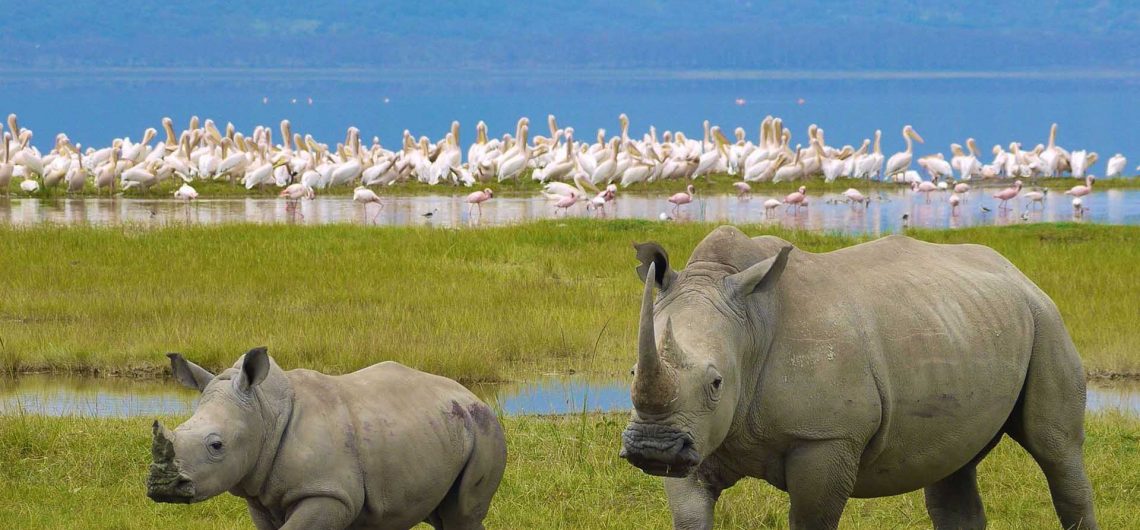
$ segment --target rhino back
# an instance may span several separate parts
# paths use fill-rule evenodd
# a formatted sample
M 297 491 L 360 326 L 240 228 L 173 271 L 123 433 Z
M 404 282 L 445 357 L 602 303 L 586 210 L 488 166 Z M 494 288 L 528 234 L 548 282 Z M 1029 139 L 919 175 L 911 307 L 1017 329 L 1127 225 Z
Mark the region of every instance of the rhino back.
M 308 490 L 343 490 L 364 517 L 394 527 L 410 527 L 422 520 L 443 498 L 467 462 L 478 434 L 500 429 L 493 411 L 463 386 L 447 378 L 427 374 L 393 362 L 384 362 L 346 375 L 330 376 L 307 370 L 288 371 L 296 395 L 295 412 L 279 461 L 280 482 Z M 306 494 L 292 490 L 286 497 Z
M 772 349 L 764 366 L 763 386 L 780 389 L 761 393 L 758 407 L 768 428 L 793 438 L 854 437 L 867 443 L 855 496 L 876 496 L 907 492 L 961 467 L 986 446 L 1009 417 L 1022 387 L 1033 346 L 1034 310 L 1053 304 L 1003 257 L 989 248 L 973 245 L 937 245 L 895 236 L 825 254 L 793 252 L 777 288 L 779 312 Z

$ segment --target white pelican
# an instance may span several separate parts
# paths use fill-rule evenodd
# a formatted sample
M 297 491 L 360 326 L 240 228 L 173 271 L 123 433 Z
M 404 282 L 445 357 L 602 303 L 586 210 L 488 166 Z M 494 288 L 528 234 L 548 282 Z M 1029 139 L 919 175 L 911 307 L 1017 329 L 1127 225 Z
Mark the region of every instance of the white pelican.
M 933 181 L 938 181 L 943 178 L 948 179 L 952 178 L 953 174 L 953 169 L 950 162 L 946 161 L 941 153 L 923 157 L 918 160 L 918 165 L 926 171 Z
M 183 183 L 179 189 L 174 192 L 175 199 L 187 201 L 191 201 L 198 198 L 198 193 L 190 184 Z
M 1113 178 L 1123 176 L 1122 175 L 1127 163 L 1127 159 L 1121 153 L 1117 153 L 1108 160 L 1105 173 L 1105 178 Z
M 865 177 L 868 181 L 872 178 L 878 178 L 881 174 L 883 169 L 884 157 L 881 150 L 881 130 L 876 130 L 875 135 L 873 152 L 862 158 L 857 162 L 856 173 L 856 177 Z
M 500 183 L 505 180 L 516 179 L 522 173 L 526 166 L 529 156 L 529 152 L 527 143 L 528 139 L 528 126 L 524 124 L 519 129 L 519 135 L 515 143 L 514 149 L 504 154 L 505 159 L 500 163 L 497 178 Z
M 903 174 L 909 169 L 913 155 L 913 149 L 912 140 L 924 143 L 924 140 L 918 134 L 909 123 L 902 130 L 902 135 L 906 144 L 906 150 L 895 154 L 890 157 L 886 164 L 885 177 L 892 178 L 896 175 Z
M 772 182 L 792 181 L 802 177 L 804 173 L 804 166 L 801 159 L 801 145 L 797 143 L 794 158 L 791 164 L 781 166 L 775 170 L 772 180 Z
M 20 186 L 21 190 L 28 194 L 32 194 L 38 191 L 40 187 L 37 181 L 29 177 L 25 177 Z
M 619 145 L 620 140 L 614 137 L 610 142 L 606 157 L 602 162 L 598 163 L 590 177 L 591 182 L 595 185 L 602 185 L 609 184 L 616 174 Z
M 10 162 L 9 133 L 3 133 L 0 137 L 0 143 L 2 143 L 2 156 L 0 156 L 0 191 L 3 191 L 5 196 L 9 195 L 10 183 L 14 171 L 14 167 Z

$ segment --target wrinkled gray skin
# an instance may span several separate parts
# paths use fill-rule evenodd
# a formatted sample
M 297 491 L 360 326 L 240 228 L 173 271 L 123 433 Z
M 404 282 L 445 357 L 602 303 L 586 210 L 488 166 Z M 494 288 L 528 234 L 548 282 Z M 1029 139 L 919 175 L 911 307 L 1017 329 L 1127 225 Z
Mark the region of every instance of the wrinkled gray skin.
M 935 528 L 983 528 L 986 521 L 975 478 L 975 466 L 1006 433 L 1029 451 L 1046 475 L 1059 521 L 1066 528 L 1096 529 L 1091 489 L 1082 460 L 1085 385 L 1080 360 L 1053 302 L 999 253 L 978 245 L 934 245 L 898 235 L 820 255 L 797 251 L 786 241 L 769 236 L 750 239 L 734 227 L 720 227 L 697 247 L 683 272 L 670 269 L 665 251 L 654 243 L 638 245 L 639 274 L 646 282 L 632 395 L 635 410 L 623 437 L 622 457 L 650 474 L 663 475 L 676 529 L 711 529 L 714 504 L 722 490 L 744 477 L 758 477 L 789 493 L 791 529 L 835 529 L 848 498 L 889 496 L 924 488 L 927 508 Z
M 307 370 L 282 371 L 261 347 L 246 353 L 233 367 L 216 376 L 175 354 L 169 354 L 175 379 L 203 393 L 194 415 L 171 433 L 155 421 L 148 496 L 159 502 L 199 502 L 227 491 L 246 500 L 253 520 L 258 529 L 407 529 L 423 521 L 441 529 L 480 529 L 505 468 L 506 448 L 500 424 L 491 409 L 458 383 L 387 361 L 346 375 L 330 376 Z

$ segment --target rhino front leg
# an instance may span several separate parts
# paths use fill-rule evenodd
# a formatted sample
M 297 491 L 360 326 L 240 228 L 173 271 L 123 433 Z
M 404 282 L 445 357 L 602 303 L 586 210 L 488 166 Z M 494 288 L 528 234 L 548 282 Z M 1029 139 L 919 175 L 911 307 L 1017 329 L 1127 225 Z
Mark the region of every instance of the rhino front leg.
M 791 504 L 790 525 L 791 530 L 833 530 L 837 528 L 846 503 L 854 487 L 858 471 L 859 451 L 850 441 L 836 440 L 807 443 L 797 448 L 788 455 L 785 461 L 785 478 Z
M 673 518 L 674 528 L 678 530 L 709 530 L 713 528 L 713 517 L 715 504 L 719 496 L 721 489 L 712 485 L 693 474 L 683 478 L 664 478 L 664 485 Z
M 340 500 L 330 497 L 308 497 L 293 505 L 293 508 L 281 530 L 340 530 L 348 527 L 355 518 L 349 507 Z

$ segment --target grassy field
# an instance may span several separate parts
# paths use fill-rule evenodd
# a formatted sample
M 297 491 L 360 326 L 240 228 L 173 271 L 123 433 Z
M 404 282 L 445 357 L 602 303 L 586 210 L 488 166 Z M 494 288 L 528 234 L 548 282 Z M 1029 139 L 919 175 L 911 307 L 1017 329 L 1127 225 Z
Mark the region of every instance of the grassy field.
M 0 421 L 0 519 L 9 528 L 249 528 L 250 524 L 244 502 L 227 494 L 198 505 L 158 505 L 145 498 L 143 484 L 149 462 L 150 418 L 108 420 L 19 416 Z M 504 419 L 509 448 L 508 469 L 487 521 L 488 528 L 640 529 L 670 527 L 670 519 L 660 480 L 642 473 L 617 457 L 625 416 L 578 415 L 557 417 L 524 417 Z M 1094 486 L 1097 511 L 1102 528 L 1140 528 L 1140 512 L 1134 503 L 1140 487 L 1140 421 L 1101 414 L 1087 421 L 1086 463 Z M 980 486 L 992 529 L 1058 528 L 1043 475 L 1024 451 L 1007 438 L 979 468 Z M 724 493 L 716 513 L 718 528 L 787 528 L 787 495 L 758 480 L 746 480 Z M 847 529 L 930 528 L 920 491 L 897 497 L 849 502 L 841 527 Z M 182 418 L 164 418 L 168 425 L 177 424 Z
M 382 229 L 346 225 L 314 227 L 238 225 L 159 229 L 70 227 L 0 228 L 0 370 L 155 374 L 166 368 L 165 351 L 179 351 L 211 369 L 223 368 L 252 346 L 265 345 L 283 366 L 343 372 L 388 359 L 470 382 L 525 379 L 544 372 L 585 372 L 601 376 L 624 374 L 634 357 L 638 287 L 630 241 L 657 240 L 666 246 L 678 267 L 713 224 L 570 220 L 463 231 L 411 227 Z M 1088 225 L 1021 225 L 942 231 L 915 231 L 911 234 L 931 241 L 984 243 L 1004 253 L 1057 302 L 1091 374 L 1140 374 L 1140 334 L 1135 324 L 1140 288 L 1135 273 L 1140 257 L 1140 227 Z M 859 242 L 851 237 L 745 226 L 747 234 L 770 233 L 785 237 L 807 251 L 827 251 Z
M 416 181 L 374 188 L 379 194 L 400 196 L 417 195 L 465 195 L 477 189 L 490 188 L 499 196 L 535 195 L 542 189 L 542 185 L 530 178 L 529 169 L 517 181 L 481 183 L 471 187 L 444 185 L 430 186 Z M 828 183 L 821 176 L 801 181 L 750 183 L 754 194 L 763 194 L 767 192 L 784 193 L 796 190 L 802 184 L 814 192 L 841 192 L 851 187 L 863 190 L 887 190 L 901 188 L 899 184 L 846 179 Z M 246 190 L 244 186 L 226 181 L 200 180 L 191 183 L 202 199 L 242 197 L 273 197 L 281 190 L 274 186 Z M 737 190 L 731 185 L 741 179 L 727 174 L 714 174 L 691 181 L 699 194 L 736 194 Z M 673 180 L 634 185 L 620 190 L 621 194 L 666 194 L 683 191 L 688 182 Z M 128 197 L 172 197 L 173 192 L 182 185 L 181 179 L 169 179 L 147 190 L 136 188 L 124 192 L 117 189 L 116 193 Z M 1033 185 L 1026 180 L 1027 187 L 1045 187 L 1055 190 L 1063 190 L 1084 182 L 1073 178 L 1038 179 Z M 1117 178 L 1097 181 L 1094 186 L 1098 189 L 1140 188 L 1140 178 Z M 350 196 L 354 192 L 351 185 L 316 191 L 318 195 Z M 47 198 L 68 196 L 65 187 L 39 191 L 35 196 Z M 1006 187 L 1011 181 L 989 181 L 984 183 L 976 181 L 971 183 L 974 187 Z M 20 179 L 16 178 L 10 184 L 10 196 L 26 196 L 19 188 Z M 97 196 L 96 190 L 91 183 L 79 196 Z M 104 189 L 103 197 L 109 193 Z

